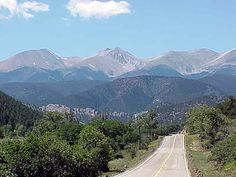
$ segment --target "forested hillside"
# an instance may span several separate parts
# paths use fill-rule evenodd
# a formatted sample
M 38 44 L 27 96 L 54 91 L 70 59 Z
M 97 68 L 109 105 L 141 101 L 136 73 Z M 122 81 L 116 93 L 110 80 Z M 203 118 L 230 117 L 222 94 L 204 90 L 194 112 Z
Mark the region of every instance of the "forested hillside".
M 236 76 L 222 75 L 218 75 L 214 74 L 216 75 L 209 76 L 201 79 L 199 80 L 205 83 L 209 84 L 222 91 L 225 95 L 229 96 L 236 95 L 236 84 L 233 83 L 236 83 Z
M 10 125 L 14 127 L 18 124 L 22 124 L 27 127 L 29 128 L 29 127 L 33 126 L 35 120 L 37 120 L 41 118 L 41 113 L 27 106 L 22 104 L 21 102 L 17 101 L 14 99 L 1 92 L 0 93 L 0 126 L 3 125 Z
M 70 81 L 52 82 L 32 83 L 34 82 L 28 83 L 10 83 L 0 84 L 0 90 L 9 95 L 20 101 L 37 106 L 41 106 L 49 104 L 56 103 L 60 102 L 60 100 L 67 96 L 77 94 L 88 90 L 94 88 L 94 87 L 104 83 L 106 81 L 86 80 L 75 81 L 77 80 L 73 81 Z
M 74 95 L 69 96 L 64 98 L 60 103 L 72 107 L 90 107 L 102 112 L 113 112 L 115 111 L 120 112 L 135 113 L 144 111 L 155 106 L 159 105 L 163 103 L 171 103 L 173 104 L 186 102 L 199 97 L 212 95 L 214 96 L 223 94 L 219 90 L 207 84 L 198 81 L 185 79 L 181 78 L 171 77 L 149 76 L 141 76 L 137 77 L 118 79 L 113 81 L 96 87 L 96 88 Z

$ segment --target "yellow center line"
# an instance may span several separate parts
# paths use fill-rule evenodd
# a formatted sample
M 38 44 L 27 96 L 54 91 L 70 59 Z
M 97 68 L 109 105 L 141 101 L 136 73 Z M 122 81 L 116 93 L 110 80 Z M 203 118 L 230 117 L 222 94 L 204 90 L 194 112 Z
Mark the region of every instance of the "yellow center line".
M 173 145 L 171 151 L 162 165 L 157 172 L 154 177 L 158 177 L 159 176 L 162 169 L 163 169 L 167 162 L 170 158 L 173 152 L 175 146 L 176 138 L 176 134 L 174 140 Z

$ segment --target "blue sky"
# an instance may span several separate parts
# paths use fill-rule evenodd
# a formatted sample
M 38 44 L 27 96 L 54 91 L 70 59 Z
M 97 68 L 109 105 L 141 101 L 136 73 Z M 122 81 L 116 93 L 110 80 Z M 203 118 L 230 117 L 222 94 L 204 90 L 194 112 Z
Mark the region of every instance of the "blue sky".
M 70 0 L 41 0 L 37 0 L 38 4 L 32 4 L 30 0 L 7 0 L 16 2 L 15 8 L 11 8 L 9 4 L 4 3 L 6 0 L 0 0 L 0 59 L 4 59 L 21 51 L 33 49 L 47 48 L 62 56 L 85 56 L 92 55 L 104 48 L 110 48 L 119 47 L 129 51 L 139 57 L 150 57 L 155 56 L 170 50 L 190 50 L 200 48 L 209 48 L 218 51 L 225 51 L 236 47 L 236 25 L 235 21 L 236 17 L 236 0 L 230 0 L 146 0 L 125 0 L 122 5 L 118 0 L 113 4 L 104 4 L 111 0 L 96 0 L 99 6 L 89 6 L 89 10 L 76 7 L 82 1 L 93 1 L 91 0 L 71 0 L 75 2 L 69 7 Z M 113 9 L 118 7 L 119 11 Z

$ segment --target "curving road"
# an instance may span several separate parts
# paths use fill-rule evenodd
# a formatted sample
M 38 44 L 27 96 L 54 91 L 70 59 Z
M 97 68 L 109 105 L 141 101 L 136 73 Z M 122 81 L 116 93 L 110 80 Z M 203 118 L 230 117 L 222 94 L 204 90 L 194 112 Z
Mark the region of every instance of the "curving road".
M 178 134 L 174 135 L 165 137 L 161 146 L 156 151 L 156 152 L 145 161 L 141 164 L 135 168 L 125 172 L 114 177 L 190 177 L 190 175 L 187 167 L 187 163 L 185 155 L 184 139 L 184 135 L 182 134 Z

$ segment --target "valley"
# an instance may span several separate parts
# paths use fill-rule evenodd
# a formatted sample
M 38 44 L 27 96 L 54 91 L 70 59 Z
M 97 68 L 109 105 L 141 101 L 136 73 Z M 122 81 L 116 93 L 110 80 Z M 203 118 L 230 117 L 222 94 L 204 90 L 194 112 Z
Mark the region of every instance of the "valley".
M 196 175 L 193 169 L 198 170 L 194 155 L 195 151 L 191 149 L 189 143 L 191 137 L 201 137 L 201 132 L 211 135 L 211 130 L 216 127 L 210 122 L 207 129 L 192 135 L 190 129 L 197 121 L 192 124 L 188 122 L 195 118 L 193 113 L 199 109 L 203 109 L 198 117 L 202 116 L 204 121 L 212 121 L 211 116 L 216 114 L 222 121 L 216 122 L 225 129 L 218 133 L 221 140 L 203 141 L 198 143 L 203 147 L 207 146 L 217 148 L 216 141 L 227 141 L 233 134 L 235 127 L 224 124 L 230 113 L 234 114 L 234 104 L 236 74 L 234 74 L 236 54 L 232 51 L 221 54 L 206 49 L 184 52 L 170 52 L 154 59 L 144 61 L 119 48 L 103 50 L 94 56 L 86 58 L 74 57 L 61 58 L 47 49 L 27 51 L 16 55 L 7 60 L 0 62 L 0 89 L 1 101 L 0 134 L 0 174 L 27 176 L 44 176 L 52 172 L 55 177 L 58 170 L 71 176 L 92 177 L 104 175 L 110 175 L 119 177 L 126 176 L 185 176 Z M 34 164 L 34 175 L 28 168 L 30 164 Z M 185 154 L 185 145 L 187 147 L 188 163 Z M 43 175 L 42 175 L 40 169 L 45 167 Z M 234 168 L 226 173 L 231 175 Z M 204 159 L 209 157 L 199 153 Z M 42 161 L 36 161 L 40 155 Z M 24 158 L 18 155 L 24 153 Z M 218 137 L 217 131 L 214 138 Z M 188 141 L 183 141 L 186 136 Z M 7 152 L 7 156 L 1 156 Z M 231 145 L 226 148 L 232 149 Z M 217 155 L 217 151 L 212 151 Z
M 192 0 L 173 1 L 153 0 L 27 0 L 0 0 L 0 177 L 236 177 L 236 59 L 235 36 L 236 1 Z
M 236 75 L 234 75 L 236 54 L 234 49 L 223 53 L 218 53 L 212 50 L 206 49 L 201 49 L 190 51 L 170 51 L 160 56 L 149 59 L 141 59 L 124 50 L 117 48 L 112 49 L 108 48 L 90 57 L 61 57 L 46 49 L 25 51 L 0 62 L 0 90 L 20 101 L 38 108 L 52 104 L 65 106 L 69 109 L 91 109 L 95 112 L 110 115 L 119 115 L 118 118 L 124 120 L 152 108 L 159 108 L 158 111 L 168 110 L 160 116 L 169 115 L 165 118 L 160 119 L 173 120 L 183 119 L 184 112 L 184 108 L 180 109 L 181 105 L 191 103 L 190 105 L 202 104 L 196 100 L 205 99 L 204 104 L 212 104 L 213 97 L 217 97 L 217 100 L 222 100 L 225 96 L 235 95 L 235 85 Z M 206 101 L 205 97 L 209 97 L 209 102 Z M 109 116 L 113 118 L 117 116 Z

